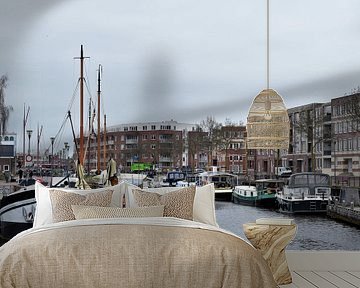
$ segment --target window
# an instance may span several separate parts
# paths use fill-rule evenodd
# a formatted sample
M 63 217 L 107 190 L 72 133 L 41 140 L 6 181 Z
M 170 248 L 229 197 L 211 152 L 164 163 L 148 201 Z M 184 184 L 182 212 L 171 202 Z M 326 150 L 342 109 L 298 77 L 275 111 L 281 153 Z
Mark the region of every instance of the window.
M 355 121 L 352 121 L 352 129 L 355 133 L 356 132 L 358 128 L 357 125 L 357 121 L 353 120 Z
M 353 150 L 352 143 L 353 145 L 353 142 L 351 138 L 349 138 L 348 141 L 348 150 L 351 151 Z
M 156 145 L 155 144 L 151 144 L 150 148 L 151 146 L 151 149 L 156 149 Z
M 124 127 L 124 131 L 128 131 L 128 127 Z
M 355 136 L 353 139 L 353 150 L 357 150 L 358 149 L 357 146 L 357 139 Z
M 142 137 L 143 140 L 147 140 L 148 139 L 148 135 L 147 134 L 143 134 Z
M 10 171 L 9 166 L 10 165 L 3 165 L 3 171 Z
M 138 139 L 137 135 L 127 135 L 126 138 L 126 140 L 137 140 Z
M 152 134 L 151 136 L 151 140 L 156 140 L 156 135 Z
M 322 169 L 322 159 L 317 159 L 317 168 Z
M 341 115 L 344 115 L 345 113 L 345 104 L 342 104 L 341 107 Z
M 342 144 L 343 142 L 343 151 L 347 151 L 348 150 L 347 143 L 347 139 L 343 139 Z
M 156 125 L 151 125 L 151 130 L 156 130 Z
M 147 126 L 143 126 L 143 130 L 146 131 L 147 131 Z
M 130 131 L 137 131 L 137 126 L 130 126 Z

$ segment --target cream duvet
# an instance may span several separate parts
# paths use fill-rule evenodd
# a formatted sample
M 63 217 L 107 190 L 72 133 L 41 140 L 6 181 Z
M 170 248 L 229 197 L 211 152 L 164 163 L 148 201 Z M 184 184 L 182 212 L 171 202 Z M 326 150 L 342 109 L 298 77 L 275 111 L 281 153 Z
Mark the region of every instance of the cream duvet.
M 184 287 L 222 287 L 267 288 L 276 287 L 273 277 L 264 259 L 253 247 L 238 237 L 216 227 L 182 219 L 162 218 L 128 218 L 76 220 L 52 224 L 39 228 L 33 228 L 21 233 L 0 248 L 0 288 L 15 287 L 23 288 L 28 287 L 45 288 L 68 287 L 152 287 L 157 288 Z

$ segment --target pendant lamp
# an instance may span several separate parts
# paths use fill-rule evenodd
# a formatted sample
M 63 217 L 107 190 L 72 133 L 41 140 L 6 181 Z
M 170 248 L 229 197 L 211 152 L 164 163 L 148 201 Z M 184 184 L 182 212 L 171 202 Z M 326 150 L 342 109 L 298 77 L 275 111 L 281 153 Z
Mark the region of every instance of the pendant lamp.
M 269 88 L 269 0 L 267 0 L 267 88 L 260 92 L 254 99 L 248 113 L 246 129 L 247 129 L 247 149 L 288 149 L 289 145 L 289 136 L 290 126 L 288 114 L 282 97 L 274 90 Z

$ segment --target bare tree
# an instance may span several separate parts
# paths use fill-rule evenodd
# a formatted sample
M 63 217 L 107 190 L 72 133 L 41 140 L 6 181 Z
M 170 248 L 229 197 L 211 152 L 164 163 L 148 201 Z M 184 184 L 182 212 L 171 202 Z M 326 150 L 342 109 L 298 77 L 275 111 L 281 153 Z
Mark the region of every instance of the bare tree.
M 237 137 L 236 128 L 236 127 L 240 127 L 233 123 L 228 123 L 227 125 L 222 127 L 221 131 L 219 134 L 219 146 L 220 150 L 225 151 L 225 170 L 228 171 L 229 169 L 229 157 L 228 153 L 231 147 L 231 145 Z
M 309 109 L 305 109 L 300 112 L 298 118 L 294 120 L 293 125 L 293 129 L 295 134 L 301 137 L 306 137 L 307 141 L 307 145 L 306 150 L 311 156 L 311 164 L 310 171 L 316 171 L 315 150 L 316 147 L 330 136 L 323 132 L 324 120 L 325 116 L 320 106 L 314 106 Z M 319 108 L 317 113 L 316 110 L 317 108 Z
M 7 86 L 7 83 L 8 79 L 7 75 L 3 75 L 0 79 L 0 135 L 6 134 L 7 130 L 7 126 L 11 110 L 12 112 L 14 107 L 10 106 L 6 106 L 5 103 L 5 90 Z
M 202 120 L 199 126 L 200 127 L 202 131 L 206 132 L 207 134 L 206 140 L 208 149 L 208 164 L 213 162 L 213 156 L 220 144 L 220 137 L 222 124 L 217 122 L 214 117 L 210 116 L 207 116 L 206 120 Z
M 345 107 L 344 108 L 340 107 L 339 108 L 341 111 L 343 109 L 345 113 L 344 112 L 344 116 L 347 118 L 348 126 L 354 132 L 359 132 L 360 130 L 360 93 L 359 89 L 355 94 L 349 96 L 349 100 L 345 103 L 341 104 Z
M 188 144 L 189 157 L 191 157 L 190 161 L 192 170 L 193 170 L 200 167 L 195 167 L 195 155 L 197 155 L 202 152 L 207 152 L 208 141 L 207 140 L 207 136 L 206 132 L 203 132 L 200 127 L 197 127 L 197 131 L 189 131 L 188 133 L 187 146 Z

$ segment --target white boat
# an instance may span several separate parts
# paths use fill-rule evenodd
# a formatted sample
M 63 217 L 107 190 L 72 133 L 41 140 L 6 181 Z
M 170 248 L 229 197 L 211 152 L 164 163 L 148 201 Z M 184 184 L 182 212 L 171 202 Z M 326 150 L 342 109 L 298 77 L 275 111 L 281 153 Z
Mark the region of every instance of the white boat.
M 215 198 L 216 200 L 220 200 L 231 201 L 233 190 L 237 183 L 237 176 L 233 174 L 222 172 L 212 171 L 208 171 L 210 172 L 206 172 L 200 173 L 197 177 L 197 183 L 201 186 L 211 183 L 214 183 L 215 191 Z
M 36 204 L 35 195 L 35 179 L 29 179 L 33 181 L 25 181 L 28 185 L 20 187 L 18 190 L 2 195 L 3 196 L 0 202 L 0 237 L 2 238 L 9 239 L 18 233 L 22 231 L 32 227 Z
M 304 172 L 306 173 L 297 173 L 290 176 L 288 185 L 284 186 L 283 190 L 277 193 L 276 198 L 280 212 L 285 213 L 326 213 L 328 204 L 331 198 L 330 176 L 326 174 L 320 173 Z
M 4 194 L 0 202 L 0 237 L 7 239 L 10 239 L 21 231 L 31 228 L 33 225 L 33 221 L 36 208 L 35 189 L 35 181 L 40 181 L 40 179 L 35 178 L 23 181 L 21 187 L 17 190 L 8 194 Z M 52 181 L 54 185 L 51 187 L 74 187 L 76 182 L 77 178 L 61 177 L 54 177 Z
M 143 185 L 143 183 L 147 176 L 146 174 L 125 173 L 124 173 L 121 173 L 118 177 L 120 182 L 121 181 L 125 181 L 129 183 L 134 185 L 139 186 Z

